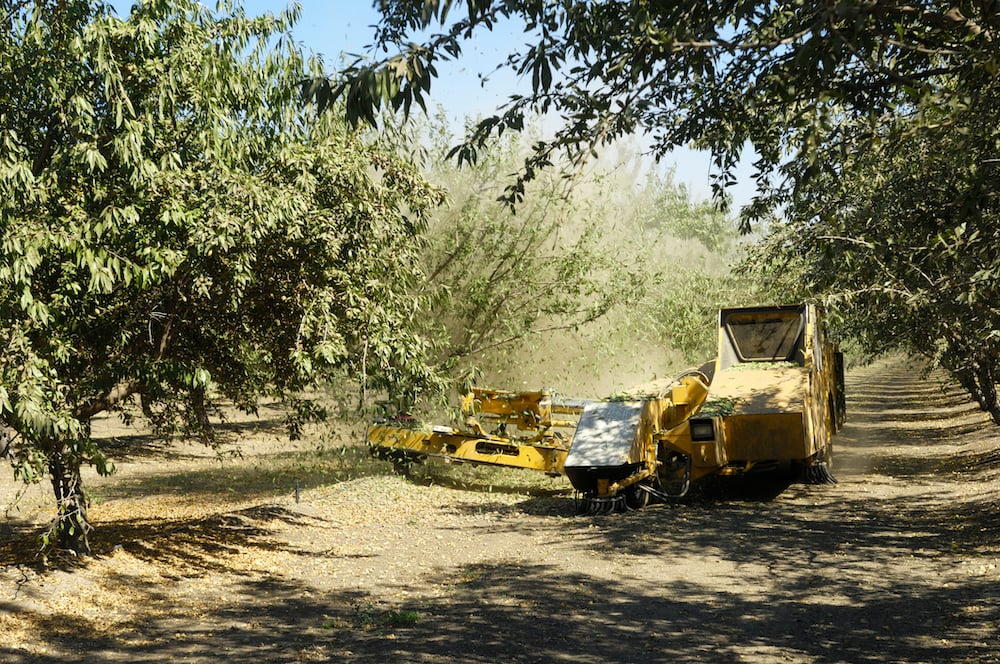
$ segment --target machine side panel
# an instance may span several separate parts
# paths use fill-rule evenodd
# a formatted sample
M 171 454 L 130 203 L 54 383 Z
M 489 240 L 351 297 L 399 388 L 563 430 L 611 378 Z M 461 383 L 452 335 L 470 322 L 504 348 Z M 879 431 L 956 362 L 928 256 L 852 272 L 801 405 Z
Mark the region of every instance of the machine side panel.
M 739 415 L 723 418 L 724 435 L 726 442 L 726 450 L 728 458 L 735 461 L 796 460 L 807 458 L 811 454 L 810 443 L 804 435 L 802 413 L 772 413 L 748 415 Z

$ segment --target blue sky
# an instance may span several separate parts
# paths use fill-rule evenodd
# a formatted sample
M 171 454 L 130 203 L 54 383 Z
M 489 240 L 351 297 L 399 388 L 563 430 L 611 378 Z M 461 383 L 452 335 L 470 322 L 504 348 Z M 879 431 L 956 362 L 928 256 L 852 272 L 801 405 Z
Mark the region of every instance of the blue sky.
M 517 81 L 513 73 L 506 71 L 494 73 L 486 86 L 482 86 L 478 74 L 490 74 L 521 37 L 515 26 L 505 28 L 501 26 L 492 33 L 481 33 L 474 43 L 463 45 L 463 56 L 459 61 L 440 64 L 437 69 L 441 77 L 432 84 L 430 100 L 432 105 L 441 104 L 449 118 L 459 121 L 466 116 L 486 115 L 493 112 L 515 89 Z M 369 0 L 300 0 L 302 15 L 292 33 L 308 49 L 323 55 L 326 66 L 330 69 L 336 67 L 342 53 L 366 54 L 365 46 L 371 43 L 378 14 Z M 664 160 L 664 166 L 675 166 L 675 180 L 686 184 L 695 198 L 708 198 L 711 194 L 709 174 L 710 164 L 707 154 L 680 149 Z M 750 166 L 746 162 L 737 172 L 738 184 L 729 190 L 737 206 L 748 202 L 755 190 L 750 174 Z M 278 12 L 290 4 L 284 0 L 244 0 L 244 6 L 248 13 Z
M 493 111 L 512 93 L 517 80 L 513 74 L 505 70 L 491 76 L 489 85 L 483 88 L 478 74 L 491 74 L 507 53 L 511 40 L 519 38 L 514 28 L 499 28 L 491 33 L 481 33 L 474 43 L 463 45 L 463 56 L 459 61 L 440 63 L 438 67 L 440 78 L 432 83 L 431 103 L 443 106 L 448 116 L 458 120 L 468 116 L 484 115 Z M 334 70 L 344 54 L 370 55 L 370 51 L 364 48 L 373 41 L 374 27 L 380 17 L 369 0 L 301 0 L 302 13 L 292 33 L 307 49 L 322 54 L 328 70 Z M 243 6 L 249 14 L 280 11 L 289 4 L 286 0 L 244 0 Z
M 463 44 L 463 55 L 460 61 L 438 64 L 439 79 L 432 83 L 430 105 L 443 107 L 448 117 L 457 123 L 467 116 L 474 117 L 491 113 L 514 91 L 517 81 L 514 74 L 505 70 L 491 75 L 487 85 L 482 87 L 479 74 L 491 74 L 521 37 L 515 26 L 479 35 L 474 43 Z M 293 31 L 294 38 L 308 50 L 321 54 L 328 70 L 334 71 L 344 53 L 367 54 L 365 47 L 371 43 L 378 14 L 370 0 L 300 0 L 301 16 Z M 703 199 L 710 197 L 709 160 L 706 154 L 680 149 L 664 160 L 662 166 L 675 166 L 675 181 L 685 183 L 695 198 Z M 744 165 L 737 174 L 739 182 L 730 191 L 737 206 L 748 202 L 754 191 L 749 165 Z M 251 15 L 282 11 L 290 4 L 290 0 L 243 0 L 244 9 Z M 131 3 L 127 0 L 115 0 L 114 5 L 127 8 Z M 521 87 L 522 92 L 529 90 L 526 85 Z M 202 0 L 210 4 L 214 0 Z

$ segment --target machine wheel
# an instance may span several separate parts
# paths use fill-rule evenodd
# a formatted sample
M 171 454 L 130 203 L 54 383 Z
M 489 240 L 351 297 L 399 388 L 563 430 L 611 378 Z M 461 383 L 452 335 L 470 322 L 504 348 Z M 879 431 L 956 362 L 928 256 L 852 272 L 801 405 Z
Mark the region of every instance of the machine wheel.
M 804 468 L 804 481 L 808 484 L 835 484 L 838 482 L 832 474 L 832 441 L 829 441 L 823 450 L 817 454 L 815 460 L 811 463 L 807 462 Z
M 651 493 L 638 483 L 637 483 L 625 489 L 625 504 L 628 509 L 635 510 L 641 509 L 645 507 L 650 503 Z
M 658 477 L 661 491 L 664 497 L 675 498 L 681 498 L 685 496 L 690 488 L 691 480 L 691 458 L 679 453 L 671 453 L 664 461 L 659 470 Z

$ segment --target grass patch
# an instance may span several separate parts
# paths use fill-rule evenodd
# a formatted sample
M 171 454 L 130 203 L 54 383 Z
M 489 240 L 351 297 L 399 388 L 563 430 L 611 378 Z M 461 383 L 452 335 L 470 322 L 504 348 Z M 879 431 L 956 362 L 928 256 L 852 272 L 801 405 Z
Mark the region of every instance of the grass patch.
M 465 585 L 473 584 L 475 582 L 481 577 L 481 569 L 478 565 L 474 567 L 466 567 L 462 569 L 458 575 L 458 583 Z
M 363 629 L 368 630 L 405 627 L 417 624 L 421 618 L 419 611 L 394 609 L 390 610 L 382 610 L 373 605 L 357 603 L 353 606 L 351 615 L 347 619 L 338 617 L 325 620 L 321 625 L 326 629 Z
M 296 488 L 306 490 L 375 475 L 384 475 L 392 472 L 391 464 L 372 458 L 365 444 L 342 447 L 246 456 L 222 457 L 214 460 L 209 458 L 189 468 L 134 477 L 115 475 L 110 482 L 90 486 L 91 500 L 98 504 L 110 500 L 142 496 L 168 495 L 201 496 L 224 502 L 238 502 L 248 500 L 265 500 L 294 494 Z
M 416 611 L 405 610 L 401 611 L 391 611 L 386 615 L 385 619 L 386 625 L 396 627 L 413 625 L 420 621 L 420 614 Z

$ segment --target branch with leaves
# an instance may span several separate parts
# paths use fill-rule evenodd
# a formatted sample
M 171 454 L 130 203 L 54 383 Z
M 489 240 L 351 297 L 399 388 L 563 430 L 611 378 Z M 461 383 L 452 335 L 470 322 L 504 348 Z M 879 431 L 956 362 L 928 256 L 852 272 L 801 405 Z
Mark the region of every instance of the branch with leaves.
M 541 3 L 523 0 L 394 0 L 380 4 L 382 19 L 374 33 L 370 59 L 361 57 L 331 79 L 312 79 L 304 91 L 322 107 L 343 110 L 350 122 L 373 121 L 381 108 L 409 111 L 414 103 L 424 109 L 440 61 L 461 59 L 463 44 L 500 24 L 524 31 L 523 44 L 496 63 L 524 80 L 524 90 L 472 129 L 452 154 L 460 161 L 472 161 L 492 137 L 523 129 L 525 117 L 538 112 L 559 118 L 560 125 L 551 139 L 537 144 L 504 196 L 509 205 L 521 202 L 525 185 L 560 154 L 570 160 L 583 158 L 599 146 L 639 131 L 651 137 L 654 155 L 691 145 L 711 151 L 716 169 L 713 185 L 721 203 L 741 154 L 749 144 L 758 154 L 755 179 L 764 187 L 757 202 L 745 211 L 744 226 L 785 205 L 797 187 L 818 173 L 822 148 L 851 136 L 853 142 L 875 138 L 886 115 L 907 114 L 921 123 L 925 110 L 962 103 L 963 96 L 994 76 L 1000 41 L 1000 8 L 994 0 L 954 3 L 938 0 L 875 3 L 859 0 L 813 3 L 738 0 L 721 4 L 678 2 L 582 3 L 569 0 Z M 415 32 L 432 32 L 421 44 L 411 41 Z

